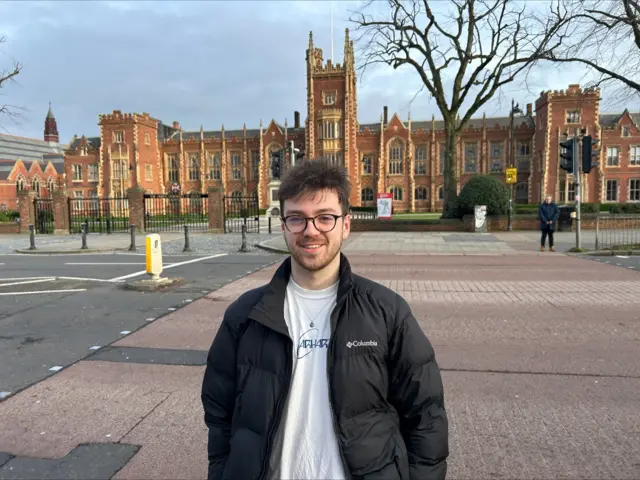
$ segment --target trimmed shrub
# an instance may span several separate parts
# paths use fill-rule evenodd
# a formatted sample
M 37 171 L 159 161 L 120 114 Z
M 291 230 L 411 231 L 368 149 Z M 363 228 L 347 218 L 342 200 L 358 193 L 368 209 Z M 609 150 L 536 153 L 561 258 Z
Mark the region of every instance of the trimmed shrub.
M 457 207 L 458 215 L 461 219 L 464 215 L 470 215 L 474 214 L 474 205 L 486 205 L 487 209 L 487 215 L 501 215 L 507 213 L 510 194 L 509 188 L 499 179 L 491 175 L 474 175 L 463 187 L 457 199 Z
M 19 218 L 19 213 L 20 212 L 16 211 L 6 210 L 8 211 L 0 211 L 0 222 L 10 222 L 14 221 Z

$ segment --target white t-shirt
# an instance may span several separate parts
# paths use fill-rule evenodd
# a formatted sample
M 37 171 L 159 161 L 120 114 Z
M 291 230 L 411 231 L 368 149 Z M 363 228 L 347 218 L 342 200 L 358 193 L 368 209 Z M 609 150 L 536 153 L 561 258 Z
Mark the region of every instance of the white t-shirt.
M 345 476 L 333 424 L 328 390 L 327 363 L 328 347 L 331 335 L 330 316 L 336 304 L 338 283 L 324 290 L 306 290 L 290 279 L 286 291 L 284 307 L 284 316 L 294 345 L 293 360 L 292 381 L 282 425 L 284 429 L 282 455 L 280 461 L 280 475 L 283 480 L 315 479 L 330 480 L 343 480 Z

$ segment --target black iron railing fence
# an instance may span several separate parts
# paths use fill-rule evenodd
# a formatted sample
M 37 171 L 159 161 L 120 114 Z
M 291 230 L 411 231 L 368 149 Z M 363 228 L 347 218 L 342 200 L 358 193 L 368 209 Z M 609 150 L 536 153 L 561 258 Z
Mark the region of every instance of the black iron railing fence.
M 209 227 L 208 208 L 208 194 L 199 193 L 181 194 L 144 194 L 144 223 L 146 231 L 153 232 L 182 231 L 184 225 L 188 225 L 190 231 L 207 231 Z
M 83 224 L 87 224 L 87 233 L 120 233 L 129 231 L 129 206 L 127 197 L 95 197 L 91 198 L 68 198 L 69 226 L 70 233 L 81 233 Z
M 54 228 L 53 200 L 49 198 L 35 198 L 34 201 L 35 223 L 35 233 L 42 234 L 54 234 Z
M 242 225 L 246 225 L 246 233 L 260 233 L 260 216 L 258 200 L 256 196 L 223 196 L 224 233 L 238 233 L 242 231 Z

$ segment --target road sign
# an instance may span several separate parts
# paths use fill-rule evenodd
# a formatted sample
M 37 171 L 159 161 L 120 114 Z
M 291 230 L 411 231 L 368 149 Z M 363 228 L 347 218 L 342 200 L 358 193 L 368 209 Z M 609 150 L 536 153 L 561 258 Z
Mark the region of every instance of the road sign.
M 517 179 L 517 169 L 515 168 L 507 168 L 506 171 L 506 183 L 509 184 L 515 184 Z
M 377 193 L 377 202 L 378 218 L 383 219 L 390 219 L 392 215 L 392 193 Z

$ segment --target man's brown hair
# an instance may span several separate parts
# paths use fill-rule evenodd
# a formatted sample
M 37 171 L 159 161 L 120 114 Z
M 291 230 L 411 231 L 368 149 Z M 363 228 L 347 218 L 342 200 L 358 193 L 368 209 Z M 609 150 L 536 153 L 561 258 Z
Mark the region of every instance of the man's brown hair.
M 330 164 L 327 160 L 322 159 L 320 160 L 307 160 L 293 166 L 285 175 L 278 190 L 278 194 L 281 212 L 281 216 L 284 216 L 284 201 L 298 198 L 304 194 L 309 194 L 326 189 L 336 191 L 343 214 L 349 213 L 350 206 L 349 201 L 351 190 L 351 184 L 346 170 L 342 167 Z

